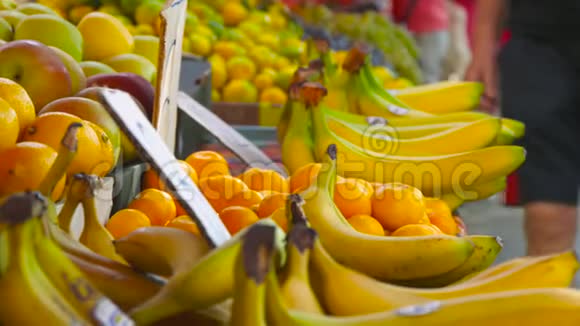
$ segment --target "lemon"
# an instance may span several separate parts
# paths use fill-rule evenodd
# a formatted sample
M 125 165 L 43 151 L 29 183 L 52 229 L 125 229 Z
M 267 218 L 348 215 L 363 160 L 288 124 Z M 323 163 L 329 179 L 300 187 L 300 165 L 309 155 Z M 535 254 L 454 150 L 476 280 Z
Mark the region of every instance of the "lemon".
M 248 11 L 241 3 L 235 2 L 228 2 L 222 8 L 221 12 L 225 25 L 230 26 L 235 26 L 244 20 L 245 20 L 248 15 Z
M 268 47 L 274 51 L 277 51 L 279 47 L 280 43 L 279 37 L 276 34 L 267 33 L 260 35 L 257 39 L 257 43 L 260 44 L 264 45 Z
M 261 69 L 273 67 L 276 59 L 276 54 L 266 46 L 261 45 L 253 47 L 249 52 L 248 55 Z
M 281 56 L 278 57 L 274 59 L 274 68 L 281 71 L 285 69 L 290 66 L 291 66 L 291 63 L 289 59 L 285 57 Z
M 240 23 L 238 27 L 238 29 L 244 32 L 249 37 L 254 39 L 258 37 L 262 32 L 260 25 L 250 21 L 245 21 L 241 23 Z
M 282 41 L 280 45 L 280 54 L 286 57 L 296 59 L 303 55 L 306 51 L 306 46 L 305 42 L 301 41 L 300 39 L 294 38 L 287 38 Z
M 212 45 L 216 40 L 217 42 L 217 37 L 209 27 L 205 25 L 199 24 L 193 30 L 191 34 L 190 32 L 190 36 L 193 35 L 197 34 L 205 36 L 206 38 L 212 42 Z
M 219 102 L 221 100 L 221 96 L 218 90 L 216 89 L 212 89 L 211 96 L 211 97 L 212 102 Z
M 253 82 L 256 87 L 260 91 L 270 87 L 274 84 L 274 80 L 275 76 L 271 75 L 272 74 L 265 72 L 263 72 L 259 74 L 254 78 Z
M 293 76 L 297 68 L 298 67 L 294 66 L 290 65 L 281 70 L 278 74 L 275 80 L 275 85 L 282 89 L 287 89 L 289 86 Z
M 288 22 L 286 18 L 281 14 L 276 13 L 274 14 L 275 13 L 271 14 L 271 27 L 277 30 L 284 30 L 287 26 Z
M 182 41 L 182 52 L 187 53 L 191 53 L 192 40 L 191 42 L 191 40 L 187 38 L 183 38 Z
M 283 105 L 285 104 L 287 100 L 287 96 L 285 92 L 281 89 L 277 87 L 270 87 L 263 90 L 260 95 L 260 102 L 274 104 Z
M 253 103 L 257 101 L 258 97 L 257 90 L 255 86 L 249 81 L 245 80 L 237 80 L 233 79 L 223 88 L 223 100 L 227 102 L 236 102 Z
M 212 75 L 212 87 L 215 89 L 221 89 L 226 82 L 228 78 L 224 59 L 218 55 L 214 54 L 208 60 L 212 67 L 211 71 Z
M 240 79 L 251 80 L 255 75 L 256 71 L 256 67 L 253 61 L 247 57 L 243 56 L 235 56 L 227 61 L 226 64 L 227 72 L 230 79 Z
M 191 43 L 190 49 L 193 54 L 205 57 L 209 55 L 211 53 L 212 47 L 211 41 L 206 36 L 198 34 L 192 34 L 189 39 Z
M 235 56 L 240 56 L 245 55 L 246 51 L 239 45 L 233 42 L 229 41 L 222 41 L 220 40 L 215 43 L 213 47 L 213 52 L 218 54 L 227 60 Z

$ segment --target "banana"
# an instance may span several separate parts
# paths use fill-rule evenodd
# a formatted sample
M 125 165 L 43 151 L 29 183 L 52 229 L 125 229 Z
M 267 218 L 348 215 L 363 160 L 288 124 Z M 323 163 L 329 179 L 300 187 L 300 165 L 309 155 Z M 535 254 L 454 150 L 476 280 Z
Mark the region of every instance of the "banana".
M 35 255 L 44 272 L 63 296 L 75 309 L 79 314 L 90 317 L 91 321 L 94 325 L 110 325 L 111 321 L 115 321 L 114 325 L 132 325 L 133 323 L 112 301 L 101 293 L 87 278 L 81 271 L 49 237 L 42 236 L 37 238 L 35 245 Z
M 475 185 L 471 188 L 466 189 L 462 191 L 458 191 L 454 193 L 445 193 L 439 198 L 446 202 L 450 209 L 452 211 L 456 210 L 460 205 L 467 201 L 474 201 L 486 199 L 504 190 L 507 185 L 507 181 L 506 177 L 502 177 L 485 183 Z
M 240 250 L 241 240 L 248 229 L 244 229 L 238 233 L 221 246 L 211 251 L 189 270 L 172 275 L 165 286 L 152 298 L 130 311 L 130 316 L 140 325 L 145 325 L 153 323 L 167 317 L 183 312 L 206 308 L 218 303 L 232 296 L 234 284 L 233 272 L 235 263 L 235 258 Z M 277 225 L 273 221 L 264 219 L 254 224 L 260 224 L 273 226 Z M 284 233 L 277 226 L 278 233 Z
M 273 256 L 276 250 L 276 228 L 265 225 L 255 225 L 250 228 L 242 241 L 242 246 L 235 260 L 233 303 L 231 311 L 230 325 L 235 326 L 264 326 L 268 325 L 266 321 L 265 300 L 266 294 L 265 283 L 265 279 L 270 269 L 273 269 Z
M 74 175 L 70 186 L 71 190 L 69 194 L 76 190 L 81 198 L 84 215 L 84 226 L 81 234 L 79 238 L 79 242 L 98 254 L 122 263 L 127 263 L 124 259 L 116 253 L 113 243 L 113 237 L 108 231 L 100 222 L 97 215 L 94 196 L 96 188 L 99 186 L 100 179 L 95 176 L 80 174 Z
M 451 271 L 437 276 L 420 279 L 416 279 L 408 281 L 396 282 L 397 284 L 415 287 L 430 288 L 447 286 L 462 279 L 467 275 L 479 272 L 489 267 L 495 260 L 495 259 L 500 252 L 503 246 L 499 237 L 473 235 L 467 237 L 473 242 L 475 247 L 473 253 L 465 263 Z
M 508 144 L 512 144 L 515 140 L 520 138 L 524 136 L 525 130 L 525 124 L 519 121 L 507 118 L 502 118 L 502 130 L 503 132 L 499 134 L 495 142 L 495 143 L 499 145 Z
M 459 192 L 466 188 L 462 183 L 466 183 L 470 187 L 506 176 L 522 164 L 525 158 L 525 151 L 522 147 L 514 146 L 496 146 L 454 154 L 431 156 L 403 156 L 380 153 L 356 146 L 331 131 L 319 110 L 315 108 L 311 109 L 314 135 L 315 153 L 319 161 L 325 157 L 327 148 L 332 144 L 337 147 L 339 174 L 344 177 L 361 178 L 371 182 L 400 182 L 418 187 L 426 196 L 438 197 L 443 193 Z M 307 84 L 303 87 L 310 87 L 317 88 L 316 84 Z
M 455 81 L 443 81 L 436 83 L 423 85 L 387 91 L 392 95 L 410 107 L 422 111 L 435 114 L 444 114 L 454 112 L 468 111 L 478 106 L 483 90 L 483 85 L 477 82 Z
M 324 161 L 324 165 L 317 177 L 317 181 L 301 195 L 305 200 L 303 208 L 310 224 L 318 233 L 323 244 L 338 261 L 350 267 L 376 278 L 384 280 L 409 280 L 437 275 L 450 271 L 464 263 L 472 253 L 474 249 L 473 243 L 470 239 L 448 236 L 410 237 L 389 237 L 373 236 L 360 233 L 353 229 L 335 205 L 333 199 L 333 194 L 337 171 L 336 152 L 336 147 L 332 144 Z
M 407 139 L 400 138 L 395 134 L 386 134 L 382 132 L 386 129 L 382 126 L 374 127 L 369 127 L 362 133 L 346 125 L 332 119 L 326 120 L 331 131 L 351 143 L 359 147 L 376 152 L 395 155 L 408 156 L 442 155 L 468 151 L 482 148 L 488 145 L 495 140 L 500 129 L 500 120 L 496 118 L 487 118 L 461 126 L 452 128 L 423 137 Z
M 7 325 L 90 325 L 89 319 L 79 314 L 58 290 L 42 270 L 35 254 L 35 240 L 41 236 L 42 224 L 40 217 L 46 208 L 46 200 L 38 193 L 19 193 L 9 197 L 0 205 L 0 220 L 8 225 L 0 233 L 0 242 L 7 247 L 1 249 L 3 254 L 0 258 L 0 299 L 2 303 L 0 307 L 0 324 Z
M 311 131 L 310 116 L 303 101 L 299 101 L 300 94 L 299 93 L 299 84 L 293 84 L 290 88 L 290 96 L 291 116 L 287 132 L 281 145 L 282 159 L 284 165 L 291 174 L 301 167 L 309 163 L 315 162 L 313 151 L 314 146 L 312 142 Z
M 460 284 L 476 282 L 499 274 L 522 265 L 530 259 L 534 259 L 537 257 L 520 257 L 516 258 L 513 258 L 479 272 L 470 274 L 458 281 L 453 284 Z
M 287 243 L 286 247 L 287 255 L 287 260 L 280 286 L 282 295 L 288 307 L 295 310 L 316 313 L 324 313 L 311 287 L 309 278 L 308 265 L 311 250 L 313 246 L 316 235 L 314 230 L 308 228 L 304 225 L 295 225 L 287 234 Z
M 170 276 L 181 271 L 188 270 L 209 252 L 210 248 L 205 240 L 199 236 L 183 230 L 172 228 L 151 226 L 137 229 L 126 236 L 114 241 L 114 245 L 117 252 L 133 267 L 141 271 L 164 276 Z M 186 252 L 183 248 L 187 248 Z

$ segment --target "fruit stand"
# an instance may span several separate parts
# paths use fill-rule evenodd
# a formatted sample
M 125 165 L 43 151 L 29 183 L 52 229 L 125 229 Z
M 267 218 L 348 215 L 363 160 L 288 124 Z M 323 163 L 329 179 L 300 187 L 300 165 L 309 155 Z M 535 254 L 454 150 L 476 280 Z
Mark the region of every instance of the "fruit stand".
M 470 234 L 455 210 L 464 203 L 488 198 L 506 188 L 506 178 L 526 159 L 523 148 L 511 144 L 526 131 L 522 122 L 475 111 L 483 87 L 478 83 L 456 81 L 414 86 L 412 47 L 399 29 L 372 15 L 361 15 L 363 31 L 346 27 L 357 17 L 332 13 L 317 5 L 291 12 L 278 1 L 264 6 L 252 0 L 183 1 L 133 0 L 86 2 L 51 0 L 28 3 L 0 0 L 0 301 L 0 325 L 434 325 L 580 325 L 580 291 L 568 288 L 579 266 L 573 251 L 537 257 L 523 257 L 493 264 L 503 245 L 498 236 Z M 337 51 L 330 40 L 314 30 L 315 20 L 333 34 L 338 31 L 371 42 L 379 35 L 396 35 L 395 51 L 357 42 Z M 401 77 L 377 62 L 372 53 L 379 48 Z M 247 125 L 234 123 L 249 117 L 232 110 L 257 110 Z M 371 33 L 368 28 L 384 26 L 383 32 Z

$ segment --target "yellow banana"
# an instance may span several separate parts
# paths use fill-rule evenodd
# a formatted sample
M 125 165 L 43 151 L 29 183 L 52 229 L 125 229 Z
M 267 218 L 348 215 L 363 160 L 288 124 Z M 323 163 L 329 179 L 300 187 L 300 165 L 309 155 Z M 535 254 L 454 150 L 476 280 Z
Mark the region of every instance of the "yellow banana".
M 311 126 L 310 121 L 310 116 L 304 103 L 298 100 L 300 96 L 299 91 L 299 86 L 295 84 L 290 87 L 290 96 L 291 116 L 287 132 L 281 145 L 282 159 L 283 163 L 290 174 L 294 173 L 299 168 L 309 163 L 315 162 L 313 151 L 312 139 L 310 130 Z
M 35 247 L 35 251 L 36 257 L 46 275 L 63 296 L 75 309 L 78 313 L 91 319 L 92 323 L 96 325 L 106 325 L 113 319 L 120 324 L 128 323 L 132 323 L 124 313 L 108 298 L 101 293 L 78 268 L 52 240 L 44 235 L 37 239 Z
M 237 255 L 235 260 L 234 271 L 234 283 L 233 302 L 231 313 L 230 325 L 235 326 L 264 326 L 268 325 L 266 321 L 265 300 L 265 279 L 270 269 L 274 269 L 272 263 L 276 248 L 276 230 L 273 226 L 259 225 L 255 225 L 250 228 L 242 241 L 242 246 Z
M 331 145 L 324 161 L 324 165 L 311 187 L 301 194 L 305 201 L 303 208 L 310 224 L 318 233 L 323 244 L 332 255 L 341 263 L 379 279 L 386 280 L 409 280 L 438 275 L 450 271 L 464 263 L 472 253 L 474 249 L 473 243 L 470 239 L 442 235 L 425 237 L 394 237 L 374 236 L 361 233 L 351 227 L 334 203 L 333 194 L 336 177 L 337 167 L 335 146 Z
M 138 229 L 124 237 L 114 241 L 114 245 L 118 253 L 135 268 L 142 271 L 164 276 L 170 276 L 175 273 L 190 269 L 194 265 L 205 255 L 209 252 L 210 248 L 205 240 L 199 236 L 183 230 L 172 228 L 151 226 Z M 183 248 L 187 248 L 186 252 Z
M 83 207 L 84 219 L 84 226 L 81 234 L 79 238 L 79 242 L 98 254 L 102 255 L 108 258 L 124 263 L 127 263 L 123 258 L 116 253 L 113 243 L 113 238 L 106 228 L 102 225 L 98 219 L 96 208 L 94 195 L 99 182 L 101 181 L 98 177 L 81 174 L 73 175 L 70 194 L 74 191 L 78 191 L 78 196 L 82 197 L 81 202 Z
M 502 118 L 502 131 L 498 136 L 495 143 L 499 145 L 508 144 L 512 144 L 515 140 L 520 138 L 524 136 L 525 130 L 525 124 L 519 121 L 507 118 Z
M 483 85 L 477 82 L 455 81 L 444 81 L 440 82 L 394 90 L 388 90 L 390 94 L 394 96 L 412 108 L 422 111 L 435 114 L 441 114 L 471 110 L 478 106 L 483 90 Z
M 484 270 L 490 266 L 500 252 L 503 246 L 499 237 L 477 235 L 467 236 L 473 243 L 475 247 L 472 254 L 465 263 L 455 269 L 441 275 L 425 278 L 412 280 L 408 281 L 396 282 L 398 284 L 415 287 L 430 288 L 447 286 L 462 279 L 467 275 Z
M 153 323 L 167 317 L 183 312 L 206 308 L 218 303 L 232 296 L 234 284 L 233 272 L 235 263 L 235 258 L 241 247 L 241 239 L 248 229 L 244 229 L 238 233 L 224 244 L 210 252 L 189 270 L 172 275 L 165 286 L 152 298 L 130 311 L 130 316 L 140 325 L 145 325 Z M 275 226 L 274 222 L 264 218 L 255 224 Z M 284 232 L 277 228 L 279 233 Z
M 495 194 L 499 193 L 505 189 L 507 185 L 506 177 L 502 177 L 485 183 L 475 185 L 471 188 L 466 189 L 452 193 L 445 193 L 439 198 L 446 202 L 452 212 L 456 209 L 462 204 L 467 201 L 473 201 L 482 200 L 490 197 Z
M 438 197 L 443 193 L 459 192 L 469 187 L 494 180 L 509 174 L 522 164 L 525 158 L 525 151 L 522 147 L 514 146 L 496 146 L 454 154 L 431 156 L 409 156 L 389 155 L 358 147 L 332 132 L 326 123 L 322 113 L 315 107 L 312 111 L 315 151 L 319 159 L 324 158 L 328 146 L 334 144 L 337 148 L 339 174 L 344 177 L 360 178 L 373 182 L 400 182 L 418 187 L 426 196 Z
M 295 310 L 316 313 L 323 313 L 323 310 L 314 294 L 310 284 L 308 269 L 308 264 L 311 250 L 315 240 L 316 235 L 314 231 L 303 225 L 293 226 L 287 234 L 287 243 L 286 247 L 287 255 L 287 259 L 283 278 L 280 285 L 282 295 L 288 307 Z
M 0 206 L 0 220 L 7 225 L 0 232 L 0 244 L 2 244 L 2 256 L 0 256 L 0 309 L 0 323 L 4 325 L 90 325 L 89 316 L 80 315 L 52 283 L 48 276 L 42 270 L 35 253 L 35 241 L 41 236 L 42 224 L 40 217 L 46 208 L 46 200 L 37 193 L 19 193 L 8 197 Z
M 361 148 L 375 152 L 393 155 L 409 156 L 442 155 L 468 151 L 482 148 L 488 145 L 496 138 L 500 128 L 500 120 L 496 118 L 490 118 L 477 121 L 461 126 L 448 129 L 444 131 L 417 138 L 399 138 L 397 134 L 382 133 L 386 130 L 382 126 L 376 127 L 369 127 L 362 133 L 346 125 L 331 119 L 326 121 L 331 131 L 347 141 Z

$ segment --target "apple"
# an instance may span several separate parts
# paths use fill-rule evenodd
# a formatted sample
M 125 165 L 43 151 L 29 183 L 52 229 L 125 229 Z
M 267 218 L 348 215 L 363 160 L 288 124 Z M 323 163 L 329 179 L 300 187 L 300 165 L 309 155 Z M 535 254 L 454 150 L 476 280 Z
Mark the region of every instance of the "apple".
M 12 40 L 13 34 L 13 30 L 11 25 L 4 18 L 0 18 L 0 40 L 7 41 L 8 41 Z
M 38 115 L 49 112 L 65 112 L 76 116 L 84 120 L 91 121 L 103 129 L 109 138 L 114 148 L 115 165 L 119 157 L 121 148 L 121 132 L 116 123 L 103 106 L 97 101 L 83 97 L 64 97 L 51 102 L 42 108 L 38 113 Z
M 84 60 L 89 60 L 102 61 L 102 59 L 125 53 L 130 53 L 134 45 L 133 36 L 126 26 L 114 16 L 101 12 L 91 12 L 83 17 L 77 26 L 83 37 Z
M 57 54 L 47 46 L 39 42 L 31 40 L 20 40 L 10 42 L 0 46 L 0 77 L 4 77 L 12 80 L 18 83 L 25 89 L 35 105 L 36 110 L 40 110 L 45 105 L 55 99 L 72 95 L 72 84 L 70 75 L 65 65 Z
M 155 98 L 155 90 L 149 82 L 140 76 L 132 73 L 114 73 L 112 74 L 101 74 L 92 76 L 87 79 L 87 87 L 98 86 L 102 86 L 122 90 L 130 94 L 141 104 L 145 111 L 146 116 L 151 120 L 152 116 Z
M 150 35 L 135 35 L 134 38 L 134 48 L 133 53 L 140 55 L 148 59 L 152 63 L 157 67 L 159 53 L 159 49 L 160 41 L 158 37 Z
M 0 17 L 4 19 L 11 25 L 13 30 L 15 29 L 19 22 L 23 19 L 27 17 L 27 15 L 15 10 L 2 10 L 4 11 L 0 11 Z
M 150 82 L 153 82 L 156 71 L 156 66 L 146 58 L 140 55 L 132 53 L 125 53 L 127 54 L 122 54 L 111 57 L 104 60 L 102 62 L 108 65 L 115 70 L 119 72 L 128 72 L 136 74 L 141 76 Z
M 90 77 L 94 75 L 106 73 L 115 73 L 115 70 L 103 63 L 95 61 L 83 61 L 79 63 L 86 77 Z
M 24 14 L 28 15 L 45 14 L 49 14 L 58 16 L 58 15 L 55 11 L 48 7 L 44 5 L 37 3 L 24 3 L 17 6 L 16 10 L 23 13 Z
M 67 53 L 60 49 L 55 47 L 49 46 L 54 52 L 58 54 L 60 58 L 65 65 L 68 71 L 71 78 L 72 88 L 73 93 L 76 93 L 86 87 L 86 77 L 83 70 L 78 62 L 71 56 Z
M 83 41 L 82 35 L 75 26 L 61 17 L 49 14 L 38 14 L 25 17 L 15 28 L 14 37 L 15 40 L 22 40 L 26 39 L 39 41 L 45 44 L 59 48 L 69 54 L 77 61 L 81 61 L 82 57 Z

